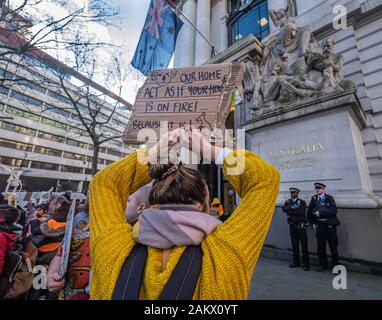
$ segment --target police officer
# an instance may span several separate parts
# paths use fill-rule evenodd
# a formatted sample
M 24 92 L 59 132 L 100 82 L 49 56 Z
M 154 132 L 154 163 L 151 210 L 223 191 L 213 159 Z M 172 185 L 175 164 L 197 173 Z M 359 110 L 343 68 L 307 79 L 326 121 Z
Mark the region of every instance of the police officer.
M 320 272 L 328 268 L 328 263 L 326 253 L 326 242 L 328 242 L 330 248 L 332 259 L 331 265 L 333 267 L 338 264 L 338 253 L 337 249 L 338 243 L 336 228 L 340 223 L 337 217 L 337 209 L 335 201 L 333 197 L 326 193 L 325 188 L 327 187 L 322 183 L 316 182 L 315 185 L 316 195 L 312 196 L 310 204 L 308 208 L 308 221 L 312 224 L 316 231 L 317 245 L 319 264 L 316 270 Z
M 306 202 L 298 197 L 300 190 L 291 186 L 290 190 L 291 198 L 286 201 L 282 209 L 287 215 L 287 220 L 290 227 L 290 231 L 291 241 L 293 253 L 293 262 L 289 265 L 290 269 L 301 265 L 300 264 L 299 243 L 301 243 L 303 259 L 303 270 L 306 271 L 310 270 L 309 263 L 308 245 L 307 234 L 306 229 L 308 224 L 306 214 Z

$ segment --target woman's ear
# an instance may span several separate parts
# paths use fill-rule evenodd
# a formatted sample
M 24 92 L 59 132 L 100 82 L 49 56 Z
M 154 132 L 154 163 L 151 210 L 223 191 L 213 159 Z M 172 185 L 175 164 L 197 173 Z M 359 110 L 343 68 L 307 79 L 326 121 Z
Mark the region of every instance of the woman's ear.
M 195 200 L 194 205 L 198 210 L 203 212 L 205 208 L 204 207 L 200 202 L 196 201 Z
M 148 207 L 146 203 L 141 203 L 137 208 L 137 214 L 142 214 L 144 210 Z

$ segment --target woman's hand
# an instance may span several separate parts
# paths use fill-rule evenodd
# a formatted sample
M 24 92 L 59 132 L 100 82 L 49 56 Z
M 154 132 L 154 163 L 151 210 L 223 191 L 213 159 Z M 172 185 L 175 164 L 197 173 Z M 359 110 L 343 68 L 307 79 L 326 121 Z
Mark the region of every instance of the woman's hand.
M 153 163 L 158 163 L 158 159 L 164 158 L 166 161 L 175 162 L 177 158 L 176 146 L 181 144 L 179 144 L 181 138 L 180 133 L 180 129 L 175 129 L 163 135 L 160 139 L 157 144 L 156 144 L 148 150 L 148 162 Z
M 205 159 L 214 162 L 216 159 L 221 149 L 221 147 L 213 146 L 197 128 L 187 125 L 179 129 L 181 138 L 180 141 L 181 146 L 199 155 Z
M 57 273 L 49 274 L 48 272 L 47 280 L 48 290 L 52 292 L 58 291 L 59 290 L 63 288 L 65 284 L 65 279 L 60 277 Z

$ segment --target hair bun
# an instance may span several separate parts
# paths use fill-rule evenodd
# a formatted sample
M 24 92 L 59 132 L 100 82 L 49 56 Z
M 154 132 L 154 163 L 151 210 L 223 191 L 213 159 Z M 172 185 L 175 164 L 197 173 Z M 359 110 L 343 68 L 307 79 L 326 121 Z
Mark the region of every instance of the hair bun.
M 149 175 L 152 179 L 161 180 L 163 175 L 174 165 L 171 163 L 167 163 L 169 164 L 150 164 L 148 173 Z

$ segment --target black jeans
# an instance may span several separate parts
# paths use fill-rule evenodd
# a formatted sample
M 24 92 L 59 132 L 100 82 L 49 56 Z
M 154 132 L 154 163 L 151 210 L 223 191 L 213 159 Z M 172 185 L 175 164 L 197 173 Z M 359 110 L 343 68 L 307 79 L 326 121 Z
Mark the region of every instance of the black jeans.
M 293 254 L 293 262 L 298 264 L 300 263 L 299 244 L 301 243 L 303 265 L 305 266 L 309 266 L 308 242 L 306 228 L 301 228 L 292 224 L 290 224 L 290 230 L 291 242 Z
M 336 227 L 323 224 L 321 225 L 317 225 L 316 233 L 317 243 L 317 249 L 319 261 L 319 265 L 327 266 L 328 264 L 326 253 L 326 242 L 328 242 L 331 253 L 332 261 L 332 265 L 338 264 L 338 250 L 337 252 L 338 241 Z

